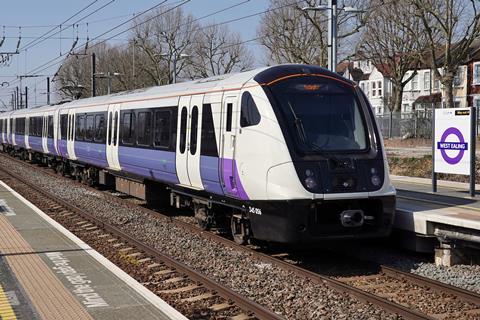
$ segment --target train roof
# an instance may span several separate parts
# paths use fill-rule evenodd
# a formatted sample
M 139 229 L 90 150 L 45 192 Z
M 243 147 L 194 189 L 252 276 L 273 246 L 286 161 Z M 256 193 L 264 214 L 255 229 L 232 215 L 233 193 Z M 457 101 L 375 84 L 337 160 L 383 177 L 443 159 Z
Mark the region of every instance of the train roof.
M 280 78 L 291 75 L 297 75 L 320 74 L 346 82 L 352 85 L 355 83 L 339 75 L 319 66 L 296 64 L 285 64 L 268 67 L 263 67 L 240 73 L 233 73 L 201 79 L 174 84 L 139 89 L 121 92 L 103 96 L 86 98 L 58 105 L 49 105 L 36 108 L 17 110 L 10 114 L 14 116 L 19 116 L 25 113 L 46 112 L 53 111 L 59 108 L 70 108 L 83 107 L 91 105 L 100 105 L 121 103 L 156 97 L 160 98 L 165 96 L 186 95 L 209 91 L 213 91 L 214 89 L 241 88 L 244 84 L 252 79 L 261 84 L 265 84 Z

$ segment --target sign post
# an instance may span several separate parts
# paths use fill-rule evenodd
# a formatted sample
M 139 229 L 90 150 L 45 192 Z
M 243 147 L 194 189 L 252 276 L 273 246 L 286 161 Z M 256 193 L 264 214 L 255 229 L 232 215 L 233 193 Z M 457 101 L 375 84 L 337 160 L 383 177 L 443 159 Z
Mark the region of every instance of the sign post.
M 433 193 L 437 191 L 436 173 L 461 174 L 470 176 L 470 196 L 475 197 L 475 108 L 451 108 L 449 109 L 442 109 L 434 110 L 434 121 L 432 125 L 434 134 L 432 162 L 433 161 L 432 185 Z

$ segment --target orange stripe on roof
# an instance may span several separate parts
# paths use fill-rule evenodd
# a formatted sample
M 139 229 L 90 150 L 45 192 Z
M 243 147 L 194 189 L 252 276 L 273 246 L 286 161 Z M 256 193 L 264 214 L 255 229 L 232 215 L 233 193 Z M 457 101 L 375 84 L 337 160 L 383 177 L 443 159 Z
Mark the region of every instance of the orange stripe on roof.
M 290 78 L 306 76 L 312 76 L 326 78 L 340 82 L 354 88 L 356 86 L 346 81 L 330 76 L 322 74 L 310 74 L 302 73 L 300 74 L 295 74 L 289 75 L 275 79 L 265 85 L 269 86 L 276 83 Z

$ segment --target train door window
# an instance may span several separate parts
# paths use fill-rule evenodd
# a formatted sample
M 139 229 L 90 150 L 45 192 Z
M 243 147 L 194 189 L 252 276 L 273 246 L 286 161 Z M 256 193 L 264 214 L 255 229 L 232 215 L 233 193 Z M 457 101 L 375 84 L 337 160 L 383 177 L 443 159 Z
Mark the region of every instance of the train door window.
M 196 152 L 197 146 L 197 138 L 198 132 L 197 134 L 198 128 L 198 108 L 199 107 L 195 106 L 192 109 L 191 117 L 191 121 L 190 142 L 190 152 L 193 156 Z
M 186 147 L 186 141 L 187 121 L 187 108 L 183 106 L 181 114 L 180 133 L 180 153 L 184 154 Z
M 108 114 L 108 145 L 111 145 L 112 139 L 113 130 L 112 129 L 112 122 L 113 114 L 114 113 L 110 112 Z
M 113 132 L 113 145 L 117 145 L 118 141 L 117 142 L 118 125 L 118 121 L 119 115 L 118 117 L 118 112 L 117 110 L 114 114 L 113 121 L 113 128 L 112 126 Z
M 77 115 L 75 121 L 75 140 L 78 141 L 84 141 L 85 135 L 85 116 L 83 115 Z
M 250 93 L 245 91 L 242 96 L 241 106 L 240 119 L 240 125 L 242 128 L 259 124 L 261 117 L 257 107 Z
M 137 135 L 137 141 L 138 145 L 146 146 L 150 146 L 151 145 L 152 127 L 152 113 L 148 111 L 149 112 L 139 112 L 138 114 Z
M 226 127 L 226 131 L 229 132 L 232 130 L 232 122 L 233 104 L 231 103 L 227 103 L 227 112 Z
M 168 110 L 155 111 L 154 144 L 155 147 L 165 148 L 169 148 L 171 139 L 170 140 L 171 132 L 171 117 L 172 113 Z
M 53 120 L 53 116 L 48 116 L 48 132 L 47 134 L 48 138 L 53 138 L 54 136 L 53 127 L 54 129 Z
M 85 140 L 88 141 L 93 141 L 94 135 L 94 116 L 92 115 L 87 115 L 86 117 L 85 124 L 86 122 L 85 131 Z
M 60 115 L 60 139 L 63 140 L 67 139 L 67 129 L 68 119 L 68 115 L 64 114 L 62 115 Z
M 135 140 L 135 113 L 131 112 L 125 112 L 127 113 L 123 113 L 122 120 L 122 143 L 127 144 L 134 144 Z
M 95 134 L 94 141 L 97 142 L 104 143 L 105 141 L 106 128 L 105 127 L 105 114 L 99 114 L 95 115 Z

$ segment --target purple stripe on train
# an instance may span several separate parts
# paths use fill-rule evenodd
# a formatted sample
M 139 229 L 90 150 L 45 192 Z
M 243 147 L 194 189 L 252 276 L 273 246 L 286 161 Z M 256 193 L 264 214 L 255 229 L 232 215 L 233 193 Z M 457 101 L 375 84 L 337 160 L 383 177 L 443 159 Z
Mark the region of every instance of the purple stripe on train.
M 43 152 L 42 139 L 43 138 L 39 137 L 29 136 L 28 139 L 30 148 L 35 151 L 39 152 Z
M 225 184 L 224 189 L 226 192 L 226 194 L 229 194 L 243 200 L 248 200 L 249 198 L 245 190 L 244 189 L 239 176 L 236 161 L 233 159 L 228 159 L 222 158 L 223 166 L 223 180 Z
M 47 143 L 48 153 L 53 155 L 57 155 L 56 148 L 55 150 L 54 142 L 53 138 L 47 138 Z
M 120 146 L 119 149 L 119 160 L 122 170 L 138 175 L 155 180 L 165 181 L 171 183 L 178 184 L 179 182 L 176 172 L 176 160 L 174 152 L 141 148 L 136 148 Z
M 85 142 L 75 141 L 74 146 L 75 155 L 77 159 L 85 163 L 91 164 L 100 167 L 104 168 L 108 166 L 106 155 L 106 148 L 105 144 L 101 144 Z
M 67 140 L 58 140 L 58 148 L 61 156 L 65 158 L 68 158 L 67 144 Z
M 215 194 L 224 195 L 224 193 L 220 182 L 219 169 L 219 157 L 201 156 L 200 159 L 200 172 L 203 186 L 206 191 L 210 192 Z
M 15 143 L 17 146 L 25 148 L 25 135 L 21 135 L 15 134 Z

